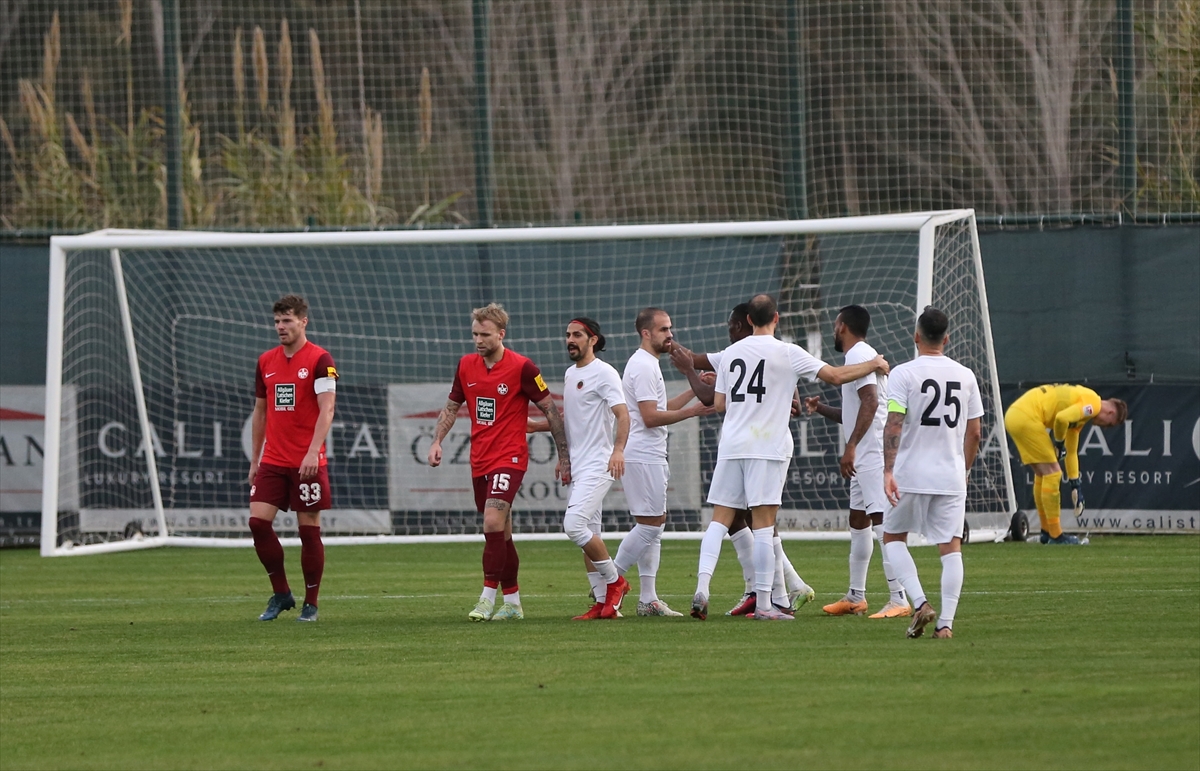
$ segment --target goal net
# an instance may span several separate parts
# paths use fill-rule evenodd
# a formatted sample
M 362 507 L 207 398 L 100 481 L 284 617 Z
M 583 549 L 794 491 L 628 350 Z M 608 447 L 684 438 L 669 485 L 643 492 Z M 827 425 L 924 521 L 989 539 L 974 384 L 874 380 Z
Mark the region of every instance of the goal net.
M 470 309 L 500 301 L 512 316 L 505 345 L 534 359 L 557 395 L 569 364 L 562 338 L 568 319 L 584 314 L 601 322 L 609 344 L 602 357 L 621 369 L 638 344 L 632 321 L 643 306 L 658 306 L 670 313 L 677 341 L 700 353 L 728 346 L 726 323 L 731 307 L 764 290 L 780 298 L 781 334 L 838 365 L 829 334 L 838 308 L 856 302 L 873 315 L 869 341 L 894 364 L 913 357 L 912 333 L 917 310 L 932 301 L 952 319 L 950 354 L 977 372 L 985 406 L 983 451 L 970 479 L 968 522 L 977 534 L 1003 532 L 1015 507 L 973 211 L 968 210 L 825 220 L 597 227 L 258 234 L 107 231 L 52 239 L 42 554 L 86 553 L 161 545 L 246 545 L 248 541 L 248 457 L 257 355 L 277 345 L 270 307 L 284 293 L 303 294 L 310 304 L 309 339 L 330 351 L 340 371 L 335 420 L 327 441 L 333 508 L 321 517 L 330 543 L 469 536 L 482 532 L 470 489 L 469 422 L 461 418 L 444 444 L 446 461 L 435 470 L 423 463 L 458 358 L 471 351 Z M 841 446 L 837 427 L 818 417 L 795 420 L 796 453 L 781 515 L 781 528 L 816 533 L 844 531 L 848 492 L 836 469 Z M 715 459 L 719 421 L 716 417 L 671 426 L 668 530 L 697 532 L 705 518 L 707 484 Z M 513 510 L 518 534 L 559 534 L 567 493 L 554 482 L 551 438 L 532 435 L 530 469 Z M 605 530 L 626 531 L 630 523 L 619 484 L 606 500 Z M 671 394 L 687 386 L 664 356 L 662 364 Z M 836 390 L 805 383 L 801 393 L 836 402 Z M 295 514 L 281 513 L 275 525 L 284 537 L 296 534 Z

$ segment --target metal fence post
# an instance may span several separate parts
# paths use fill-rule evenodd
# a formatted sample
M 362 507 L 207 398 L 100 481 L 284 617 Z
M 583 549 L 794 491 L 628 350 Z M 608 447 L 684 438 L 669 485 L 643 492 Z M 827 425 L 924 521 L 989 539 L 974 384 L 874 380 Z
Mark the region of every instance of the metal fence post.
M 1134 18 L 1132 0 L 1117 0 L 1116 11 L 1118 50 L 1117 75 L 1118 87 L 1119 147 L 1120 163 L 1119 176 L 1123 210 L 1136 215 L 1137 209 L 1137 152 L 1135 84 Z
M 807 200 L 806 112 L 805 88 L 806 64 L 803 42 L 803 0 L 788 0 L 786 13 L 787 65 L 788 82 L 787 91 L 787 109 L 788 143 L 785 170 L 785 182 L 787 215 L 789 219 L 808 219 Z
M 181 91 L 180 72 L 180 29 L 179 0 L 163 0 L 163 90 L 165 131 L 167 228 L 180 229 L 184 226 L 183 211 L 181 136 L 182 129 L 180 95 Z

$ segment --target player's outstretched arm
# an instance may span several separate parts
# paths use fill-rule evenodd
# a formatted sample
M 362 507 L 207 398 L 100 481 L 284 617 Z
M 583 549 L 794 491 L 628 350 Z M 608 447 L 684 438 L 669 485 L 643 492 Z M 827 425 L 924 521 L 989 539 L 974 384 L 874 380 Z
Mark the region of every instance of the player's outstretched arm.
M 676 367 L 687 379 L 693 394 L 704 405 L 711 406 L 713 402 L 714 386 L 710 383 L 706 383 L 695 367 L 695 355 L 685 347 L 674 343 L 670 355 L 672 362 Z
M 890 372 L 890 366 L 881 354 L 871 361 L 837 367 L 826 365 L 817 372 L 817 378 L 832 385 L 839 386 L 848 382 L 852 382 L 877 371 L 881 374 L 886 375 Z
M 878 394 L 877 387 L 873 384 L 868 384 L 858 389 L 860 403 L 854 428 L 850 436 L 847 440 L 845 449 L 839 464 L 842 477 L 848 479 L 856 474 L 854 464 L 857 446 L 871 427 L 878 405 Z M 839 421 L 841 416 L 839 411 Z
M 251 422 L 252 432 L 251 461 L 247 481 L 252 486 L 256 477 L 265 439 L 266 409 L 266 399 L 259 396 L 256 400 Z
M 835 408 L 823 403 L 818 396 L 804 398 L 805 413 L 808 415 L 818 414 L 834 423 L 841 424 L 842 420 L 842 412 L 841 408 Z
M 456 420 L 458 412 L 461 406 L 461 402 L 457 402 L 452 399 L 448 399 L 440 414 L 435 428 L 434 439 L 430 447 L 427 460 L 431 467 L 436 467 L 441 464 L 442 456 L 441 442 L 448 434 Z
M 545 415 L 549 428 L 555 443 L 558 459 L 556 465 L 556 479 L 560 480 L 563 485 L 569 484 L 571 479 L 570 461 L 563 420 L 552 398 L 549 394 L 536 404 Z
M 336 394 L 333 390 L 317 394 L 317 398 L 319 413 L 311 442 L 299 470 L 300 479 L 310 479 L 316 476 L 319 469 L 319 455 L 320 449 L 324 443 L 332 424 L 335 410 Z
M 650 428 L 672 425 L 692 417 L 714 414 L 714 408 L 700 403 L 690 406 L 683 406 L 692 398 L 692 392 L 688 390 L 668 402 L 668 409 L 664 411 L 657 410 L 657 402 L 650 400 L 638 402 L 639 411 L 646 426 Z M 682 398 L 682 404 L 679 403 Z
M 884 489 L 886 497 L 893 506 L 899 502 L 899 494 L 898 487 L 893 475 L 894 466 L 900 442 L 905 413 L 897 411 L 889 411 L 884 430 L 883 446 L 884 454 Z

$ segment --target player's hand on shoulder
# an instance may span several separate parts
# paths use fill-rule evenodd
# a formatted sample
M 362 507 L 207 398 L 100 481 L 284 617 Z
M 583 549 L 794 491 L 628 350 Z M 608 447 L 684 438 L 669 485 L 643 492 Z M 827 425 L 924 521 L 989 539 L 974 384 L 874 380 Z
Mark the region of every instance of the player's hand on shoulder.
M 615 479 L 621 479 L 623 475 L 625 464 L 623 450 L 618 449 L 614 449 L 610 457 L 607 469 L 608 473 Z
M 808 397 L 804 399 L 804 404 L 805 414 L 810 416 L 817 413 L 818 407 L 820 403 L 820 397 L 819 396 Z
M 882 355 L 877 355 L 874 360 L 876 367 L 876 371 L 883 375 L 888 375 L 890 372 L 890 365 Z
M 440 465 L 442 458 L 442 449 L 440 443 L 434 441 L 429 450 L 427 459 L 428 463 L 431 467 L 436 467 Z

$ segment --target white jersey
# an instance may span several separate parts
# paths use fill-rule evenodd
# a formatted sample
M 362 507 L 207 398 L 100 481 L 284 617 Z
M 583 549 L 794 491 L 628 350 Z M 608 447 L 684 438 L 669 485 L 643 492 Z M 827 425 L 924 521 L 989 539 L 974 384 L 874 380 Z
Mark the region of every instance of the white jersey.
M 964 441 L 968 419 L 983 417 L 984 412 L 976 378 L 970 369 L 943 355 L 920 355 L 916 359 L 893 368 L 889 381 L 889 411 L 905 412 L 893 474 L 900 492 L 928 494 L 962 494 L 966 492 Z
M 722 352 L 721 367 L 717 371 L 715 390 L 725 395 L 725 412 L 718 449 L 718 459 L 754 458 L 790 461 L 794 446 L 790 426 L 791 405 L 797 381 L 801 376 L 813 380 L 825 363 L 813 357 L 798 346 L 780 341 L 769 335 L 753 335 L 733 344 Z
M 607 474 L 608 463 L 614 448 L 614 432 L 615 418 L 612 407 L 625 404 L 621 381 L 615 368 L 600 359 L 595 359 L 584 367 L 572 366 L 566 370 L 564 379 L 563 406 L 565 427 L 572 473 L 575 478 L 586 474 Z
M 647 428 L 637 403 L 644 401 L 654 401 L 659 412 L 667 409 L 666 389 L 658 357 L 639 347 L 627 362 L 622 379 L 625 402 L 629 410 L 631 425 L 625 452 L 625 461 L 631 462 L 663 465 L 667 464 L 667 427 L 663 426 Z
M 857 446 L 855 457 L 855 467 L 865 469 L 882 468 L 883 463 L 882 448 L 883 430 L 887 412 L 887 400 L 886 396 L 887 378 L 873 371 L 867 376 L 841 386 L 842 410 L 842 428 L 843 438 L 848 441 L 854 431 L 861 403 L 858 389 L 875 384 L 878 396 L 877 408 L 870 427 Z M 876 349 L 861 340 L 845 353 L 845 365 L 852 365 L 871 361 L 878 355 Z
M 720 371 L 720 369 L 724 354 L 724 350 L 713 353 L 706 354 L 709 362 L 714 372 Z

